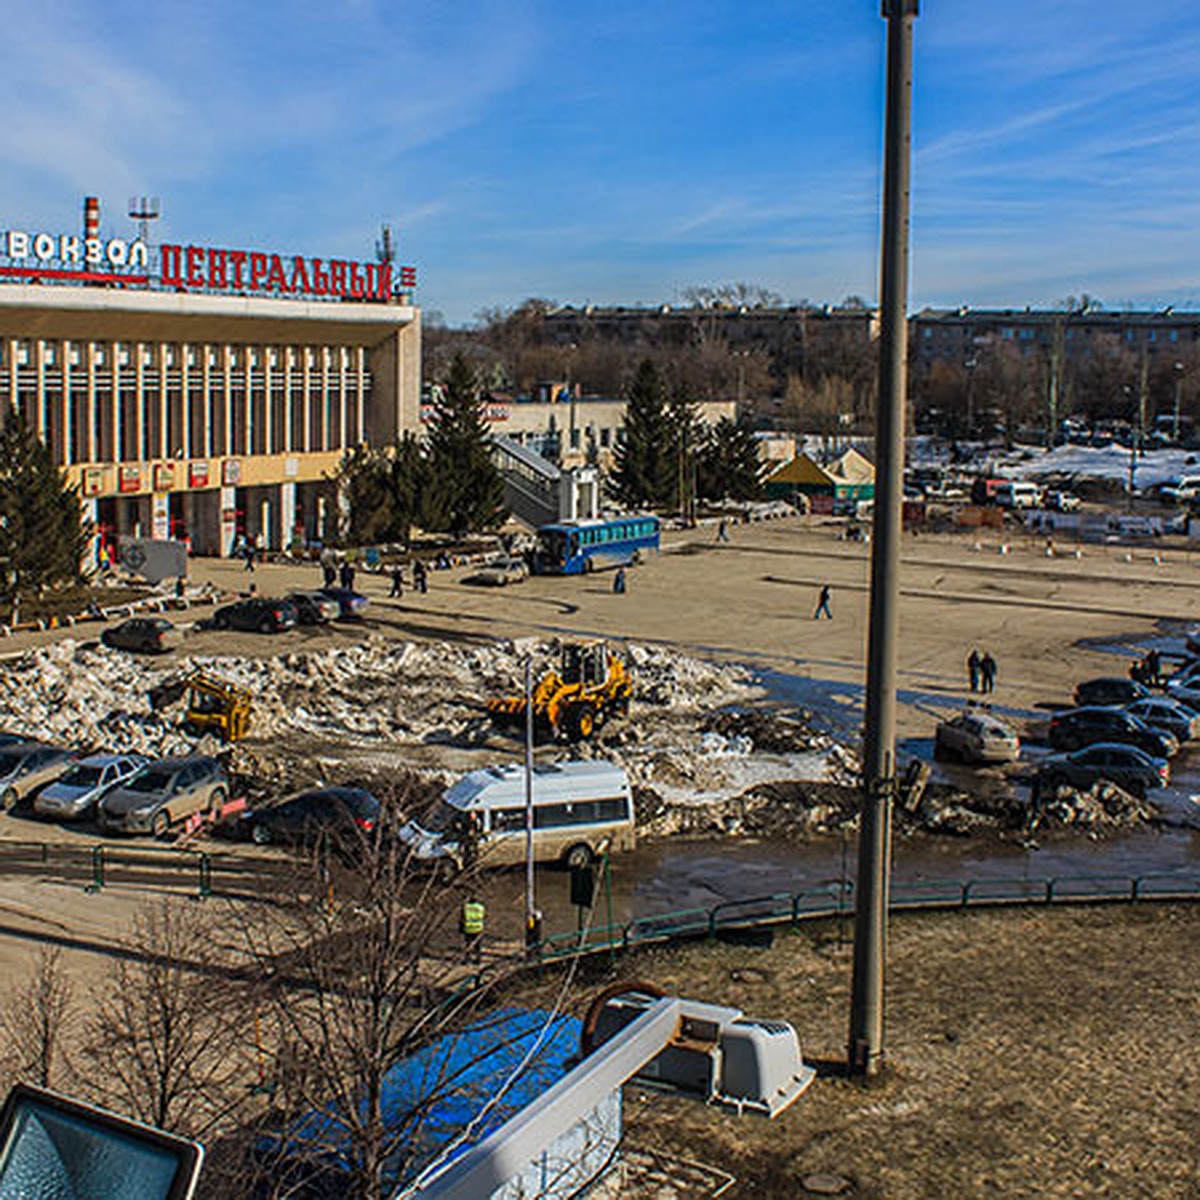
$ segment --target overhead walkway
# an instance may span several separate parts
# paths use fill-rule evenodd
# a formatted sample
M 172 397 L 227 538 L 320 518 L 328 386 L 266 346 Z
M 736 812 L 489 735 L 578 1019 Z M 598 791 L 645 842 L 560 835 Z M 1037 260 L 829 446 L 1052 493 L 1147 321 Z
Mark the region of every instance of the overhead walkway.
M 492 434 L 492 455 L 504 481 L 505 503 L 516 518 L 532 528 L 561 520 L 596 517 L 599 511 L 599 485 L 597 472 L 591 466 L 566 470 L 503 434 Z

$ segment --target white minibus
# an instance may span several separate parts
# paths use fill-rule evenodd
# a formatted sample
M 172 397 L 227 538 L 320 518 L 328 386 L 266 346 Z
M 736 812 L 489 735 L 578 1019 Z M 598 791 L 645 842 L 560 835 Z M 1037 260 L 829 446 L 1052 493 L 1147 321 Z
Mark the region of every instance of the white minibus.
M 1034 508 L 1040 506 L 1042 497 L 1041 488 L 1035 483 L 1017 480 L 1001 484 L 996 491 L 996 501 L 999 506 L 1016 509 Z
M 590 760 L 537 765 L 533 768 L 534 856 L 537 861 L 559 861 L 569 866 L 586 865 L 606 851 L 633 849 L 636 839 L 634 808 L 628 777 L 620 767 L 606 761 Z M 401 839 L 423 860 L 447 859 L 464 866 L 464 836 L 476 838 L 478 862 L 486 867 L 523 863 L 526 853 L 526 808 L 525 769 L 519 765 L 503 765 L 474 770 L 453 784 L 426 818 L 409 821 L 400 832 Z

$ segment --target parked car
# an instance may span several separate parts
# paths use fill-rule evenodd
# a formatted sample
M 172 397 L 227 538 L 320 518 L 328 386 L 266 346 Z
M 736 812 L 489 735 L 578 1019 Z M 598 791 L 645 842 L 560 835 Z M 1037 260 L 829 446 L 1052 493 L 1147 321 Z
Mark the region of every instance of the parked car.
M 1127 744 L 1102 742 L 1068 753 L 1049 755 L 1042 763 L 1036 778 L 1037 786 L 1052 789 L 1062 785 L 1085 789 L 1102 780 L 1111 782 L 1140 798 L 1151 788 L 1165 787 L 1169 780 L 1169 767 L 1166 759 L 1151 756 L 1136 747 Z
M 935 738 L 935 752 L 941 756 L 954 758 L 971 763 L 1011 762 L 1018 758 L 1020 745 L 1019 739 L 1012 729 L 999 719 L 987 713 L 968 710 L 942 722 L 937 726 Z
M 58 779 L 41 789 L 34 798 L 33 810 L 37 815 L 51 819 L 72 820 L 89 816 L 98 800 L 109 790 L 128 779 L 151 760 L 141 755 L 115 755 L 99 754 L 75 761 Z
M 1165 503 L 1174 504 L 1186 504 L 1200 496 L 1200 475 L 1184 475 L 1174 483 L 1160 488 L 1159 493 L 1161 498 Z
M 1052 717 L 1049 728 L 1049 742 L 1054 749 L 1070 751 L 1099 742 L 1119 742 L 1136 746 L 1154 757 L 1168 758 L 1178 750 L 1178 742 L 1170 735 L 1152 728 L 1131 714 L 1118 708 L 1098 707 L 1081 707 L 1058 712 Z
M 1078 511 L 1081 507 L 1081 500 L 1072 493 L 1058 490 L 1051 490 L 1044 493 L 1042 502 L 1045 509 L 1064 513 Z
M 318 590 L 299 590 L 288 593 L 287 599 L 295 606 L 299 623 L 303 625 L 322 624 L 336 619 L 340 614 L 340 606 L 337 600 Z
M 488 586 L 503 586 L 525 580 L 529 574 L 528 565 L 523 558 L 512 556 L 498 556 L 487 561 L 477 570 L 467 577 L 467 582 Z
M 1126 710 L 1153 728 L 1167 731 L 1181 744 L 1200 736 L 1200 714 L 1182 703 L 1164 696 L 1152 696 L 1125 706 Z
M 363 594 L 348 588 L 338 587 L 330 587 L 322 589 L 322 594 L 336 601 L 339 607 L 339 617 L 343 619 L 361 616 L 368 605 L 368 598 Z
M 168 619 L 161 617 L 132 617 L 103 632 L 101 636 L 101 643 L 112 648 L 144 653 L 164 653 L 182 644 L 183 639 L 182 632 Z
M 381 804 L 371 793 L 359 788 L 335 786 L 309 790 L 275 805 L 245 813 L 239 822 L 239 831 L 259 844 L 283 843 L 296 844 L 313 844 L 323 835 L 342 841 L 373 833 L 380 823 Z
M 1077 686 L 1074 693 L 1074 701 L 1077 706 L 1127 706 L 1135 701 L 1149 698 L 1152 694 L 1149 688 L 1127 677 L 1104 677 L 1085 681 Z
M 1189 675 L 1184 677 L 1173 677 L 1167 681 L 1166 692 L 1168 697 L 1188 707 L 1200 711 L 1200 676 Z
M 75 753 L 68 749 L 36 742 L 19 742 L 0 749 L 0 807 L 7 811 L 41 787 L 59 778 L 69 767 L 75 758 Z
M 207 811 L 215 816 L 229 797 L 229 780 L 219 760 L 208 757 L 177 757 L 154 761 L 141 768 L 137 773 L 102 797 L 97 806 L 97 822 L 102 832 L 151 833 L 159 837 L 166 837 L 173 827 L 194 813 Z
M 296 627 L 298 620 L 296 607 L 288 600 L 251 597 L 217 609 L 213 615 L 213 623 L 216 628 L 255 631 L 263 633 L 276 633 Z

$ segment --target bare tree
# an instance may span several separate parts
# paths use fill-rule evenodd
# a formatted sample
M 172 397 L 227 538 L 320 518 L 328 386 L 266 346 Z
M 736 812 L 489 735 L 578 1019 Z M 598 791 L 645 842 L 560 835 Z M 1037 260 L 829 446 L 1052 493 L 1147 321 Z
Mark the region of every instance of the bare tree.
M 113 962 L 105 992 L 98 998 L 82 1050 L 82 1085 L 101 1103 L 154 1126 L 195 1136 L 207 1135 L 232 1116 L 244 1102 L 253 1071 L 241 1035 L 244 1013 L 233 985 L 231 956 L 217 935 L 215 910 L 187 900 L 166 899 L 138 914 L 124 953 Z
M 73 990 L 64 968 L 61 947 L 44 946 L 39 949 L 32 977 L 7 989 L 0 1018 L 0 1035 L 3 1039 L 3 1056 L 10 1073 L 17 1078 L 44 1087 L 55 1086 L 66 1067 L 63 1045 L 69 1044 L 74 1022 Z
M 466 1086 L 449 1072 L 427 1074 L 421 1096 L 405 1110 L 385 1106 L 385 1081 L 396 1064 L 449 1030 L 460 1027 L 490 994 L 490 985 L 510 968 L 495 958 L 480 978 L 466 956 L 457 923 L 463 900 L 477 892 L 477 878 L 470 869 L 449 881 L 418 870 L 406 848 L 365 835 L 334 858 L 354 862 L 321 901 L 323 866 L 315 861 L 307 869 L 308 893 L 245 922 L 240 930 L 260 984 L 254 1002 L 259 1013 L 274 1108 L 271 1137 L 260 1141 L 256 1166 L 270 1176 L 278 1196 L 305 1187 L 334 1170 L 339 1193 L 362 1200 L 379 1200 L 423 1152 L 422 1128 L 431 1105 Z

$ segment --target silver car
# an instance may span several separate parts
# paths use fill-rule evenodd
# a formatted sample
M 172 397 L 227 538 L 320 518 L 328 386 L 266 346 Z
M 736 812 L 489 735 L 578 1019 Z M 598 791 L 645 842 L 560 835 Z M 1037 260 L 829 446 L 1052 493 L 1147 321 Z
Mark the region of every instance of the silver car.
M 476 571 L 468 577 L 469 582 L 490 586 L 505 586 L 511 583 L 524 581 L 529 575 L 528 565 L 523 558 L 512 556 L 500 556 L 488 560 Z
M 936 731 L 935 748 L 939 755 L 970 763 L 999 763 L 1015 761 L 1019 755 L 1020 744 L 1018 736 L 1004 723 L 989 714 L 968 710 L 939 724 Z
M 90 815 L 96 803 L 107 791 L 128 779 L 150 760 L 142 755 L 101 755 L 90 756 L 75 763 L 58 779 L 41 790 L 33 799 L 33 812 L 48 819 L 65 820 L 79 819 Z
M 129 779 L 103 796 L 97 806 L 97 822 L 102 832 L 151 833 L 160 838 L 168 836 L 174 828 L 194 813 L 206 812 L 215 818 L 229 797 L 229 781 L 221 762 L 210 757 L 181 757 L 157 760 L 145 766 Z
M 0 749 L 0 807 L 7 811 L 42 786 L 55 780 L 67 770 L 76 755 L 69 749 L 36 743 L 18 743 Z

